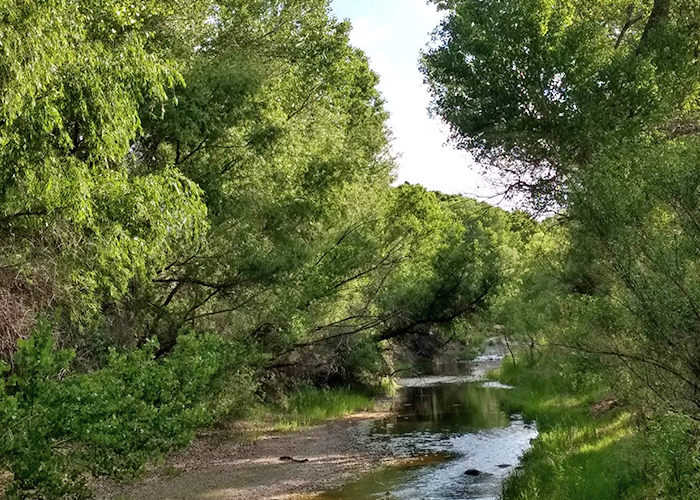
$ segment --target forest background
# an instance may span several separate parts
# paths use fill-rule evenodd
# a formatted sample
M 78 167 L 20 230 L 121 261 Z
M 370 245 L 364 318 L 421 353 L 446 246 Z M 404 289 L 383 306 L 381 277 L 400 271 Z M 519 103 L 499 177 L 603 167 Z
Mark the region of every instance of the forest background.
M 540 498 L 541 482 L 560 478 L 561 498 L 571 498 L 567 478 L 584 475 L 578 460 L 589 451 L 572 440 L 583 425 L 617 466 L 604 491 L 613 498 L 692 497 L 698 474 L 700 272 L 698 265 L 700 207 L 698 174 L 700 7 L 692 0 L 619 1 L 447 0 L 436 2 L 446 15 L 421 63 L 434 97 L 433 112 L 451 126 L 453 141 L 500 175 L 512 196 L 526 195 L 529 211 L 508 212 L 464 197 L 441 195 L 413 185 L 395 186 L 387 116 L 366 56 L 348 43 L 349 23 L 334 19 L 325 0 L 160 1 L 12 0 L 0 6 L 0 374 L 0 468 L 10 472 L 7 498 L 78 498 L 90 495 L 86 485 L 92 477 L 133 478 L 151 459 L 190 442 L 197 428 L 240 415 L 258 401 L 284 405 L 291 394 L 308 387 L 384 391 L 399 370 L 424 365 L 456 343 L 466 349 L 497 332 L 524 348 L 503 370 L 527 391 L 533 380 L 547 380 L 547 391 L 529 393 L 519 404 L 538 418 L 545 437 L 509 486 L 511 498 Z M 620 407 L 600 421 L 617 432 L 611 438 L 589 416 L 545 413 L 543 404 L 560 409 L 567 396 L 577 409 L 605 399 Z M 557 435 L 565 455 L 560 465 L 550 464 Z

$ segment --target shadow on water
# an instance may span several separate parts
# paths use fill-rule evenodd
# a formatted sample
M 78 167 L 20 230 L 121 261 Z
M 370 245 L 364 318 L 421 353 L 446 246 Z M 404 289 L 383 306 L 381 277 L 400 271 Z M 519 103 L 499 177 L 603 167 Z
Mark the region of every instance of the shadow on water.
M 449 384 L 426 387 L 406 387 L 402 389 L 400 400 L 395 405 L 396 416 L 393 422 L 389 421 L 385 426 L 390 433 L 404 433 L 420 431 L 445 432 L 474 432 L 482 429 L 508 426 L 510 419 L 500 408 L 501 390 L 481 387 L 474 384 Z
M 505 389 L 484 387 L 477 383 L 464 383 L 403 388 L 395 407 L 395 415 L 390 419 L 376 423 L 372 430 L 364 438 L 366 446 L 390 450 L 397 456 L 414 457 L 401 465 L 383 468 L 339 489 L 327 492 L 318 499 L 330 500 L 363 500 L 378 499 L 423 500 L 492 499 L 498 498 L 503 481 L 515 468 L 537 432 L 534 426 L 526 423 L 517 415 L 507 415 L 501 408 L 501 398 Z M 473 475 L 464 474 L 469 469 Z

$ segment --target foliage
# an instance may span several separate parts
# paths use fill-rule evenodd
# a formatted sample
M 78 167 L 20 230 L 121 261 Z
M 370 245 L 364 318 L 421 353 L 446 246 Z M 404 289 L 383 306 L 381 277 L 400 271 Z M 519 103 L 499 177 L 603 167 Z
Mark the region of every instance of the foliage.
M 375 404 L 370 394 L 365 394 L 346 388 L 317 388 L 312 385 L 300 388 L 276 409 L 275 422 L 275 429 L 288 430 L 319 423 L 329 420 L 340 418 L 361 410 L 371 410 Z
M 509 327 L 532 343 L 550 343 L 601 356 L 618 388 L 647 413 L 669 411 L 698 418 L 697 324 L 700 283 L 697 279 L 698 217 L 698 93 L 700 86 L 698 59 L 700 9 L 692 2 L 660 0 L 639 3 L 581 1 L 560 3 L 458 0 L 437 2 L 447 16 L 436 32 L 436 44 L 424 56 L 423 69 L 434 93 L 434 110 L 449 124 L 457 144 L 488 159 L 512 189 L 530 193 L 539 206 L 552 202 L 560 208 L 563 230 L 554 241 L 564 241 L 568 250 L 550 253 L 551 272 L 526 272 L 524 279 L 502 303 L 502 312 L 517 318 Z
M 423 70 L 434 96 L 434 112 L 450 125 L 454 142 L 487 160 L 503 174 L 511 188 L 530 190 L 538 203 L 564 202 L 569 188 L 612 144 L 629 147 L 628 140 L 641 136 L 653 141 L 696 133 L 699 80 L 697 60 L 700 40 L 696 26 L 700 12 L 692 2 L 660 0 L 633 3 L 625 2 L 570 1 L 560 2 L 493 0 L 484 2 L 469 0 L 437 1 L 447 15 L 435 34 L 436 45 L 424 55 Z
M 489 164 L 512 190 L 530 194 L 536 208 L 560 208 L 558 217 L 539 222 L 523 211 L 508 212 L 467 198 L 434 193 L 413 185 L 392 186 L 395 168 L 383 100 L 365 54 L 349 44 L 350 23 L 333 18 L 327 0 L 198 0 L 194 2 L 61 0 L 27 2 L 11 0 L 0 7 L 0 393 L 0 469 L 13 472 L 10 498 L 81 497 L 88 475 L 126 477 L 139 473 L 150 458 L 188 444 L 197 428 L 247 408 L 254 395 L 282 405 L 281 427 L 336 417 L 369 405 L 355 389 L 378 389 L 394 372 L 399 350 L 428 359 L 446 346 L 496 332 L 527 352 L 501 374 L 518 385 L 508 405 L 539 421 L 542 437 L 527 459 L 525 470 L 510 481 L 506 495 L 532 498 L 547 490 L 555 498 L 667 496 L 690 498 L 697 478 L 697 445 L 700 284 L 697 261 L 700 212 L 698 154 L 700 9 L 690 0 L 606 1 L 436 0 L 446 15 L 421 63 L 434 97 L 433 111 L 449 124 L 454 142 Z M 629 406 L 596 420 L 587 409 L 610 389 Z M 650 429 L 634 428 L 631 414 Z
M 83 495 L 86 476 L 128 476 L 138 473 L 149 458 L 186 444 L 196 428 L 246 408 L 254 388 L 264 401 L 288 401 L 295 419 L 306 421 L 341 414 L 366 404 L 338 387 L 378 389 L 394 370 L 395 353 L 404 348 L 429 358 L 441 344 L 471 341 L 473 321 L 481 320 L 525 264 L 520 255 L 540 225 L 524 213 L 510 213 L 473 200 L 430 192 L 417 185 L 392 186 L 395 168 L 383 100 L 365 54 L 349 44 L 350 23 L 333 18 L 327 0 L 198 0 L 193 2 L 64 0 L 28 2 L 6 1 L 0 10 L 0 355 L 4 361 L 0 378 L 0 468 L 14 473 L 10 496 L 46 498 Z
M 241 347 L 227 342 L 216 335 L 182 334 L 172 355 L 162 360 L 154 359 L 155 342 L 127 353 L 113 352 L 103 368 L 86 374 L 74 373 L 68 367 L 74 353 L 67 350 L 55 350 L 50 330 L 46 324 L 27 341 L 23 341 L 15 356 L 15 368 L 1 396 L 0 415 L 3 431 L 0 447 L 3 467 L 13 473 L 14 479 L 8 498 L 24 498 L 30 489 L 37 498 L 80 497 L 87 494 L 84 483 L 86 473 L 121 477 L 137 473 L 152 456 L 189 443 L 196 428 L 213 422 L 222 416 L 239 410 L 251 399 L 254 386 L 250 371 L 238 367 L 246 353 Z
M 509 411 L 516 411 L 537 422 L 540 435 L 524 458 L 523 468 L 510 477 L 504 486 L 503 499 L 524 499 L 545 498 L 603 499 L 694 498 L 697 473 L 697 426 L 688 419 L 672 415 L 658 415 L 644 427 L 639 424 L 626 408 L 615 408 L 601 415 L 592 413 L 591 409 L 609 393 L 604 378 L 595 375 L 602 373 L 592 355 L 572 355 L 550 349 L 538 363 L 528 365 L 524 357 L 517 366 L 506 360 L 500 376 L 502 381 L 517 384 L 515 389 L 507 392 L 505 403 Z M 582 385 L 576 381 L 582 379 L 588 382 Z
M 122 298 L 134 280 L 148 280 L 165 261 L 168 249 L 196 240 L 206 227 L 206 208 L 200 199 L 201 189 L 172 167 L 141 175 L 131 165 L 133 143 L 142 132 L 140 109 L 157 109 L 167 98 L 167 89 L 182 79 L 176 64 L 159 45 L 159 36 L 165 29 L 180 32 L 195 26 L 168 24 L 179 14 L 171 2 L 95 2 L 74 0 L 38 2 L 10 1 L 0 8 L 2 26 L 0 94 L 3 98 L 0 113 L 0 232 L 3 240 L 0 266 L 20 282 L 19 290 L 26 299 L 21 306 L 35 314 L 61 303 L 72 327 L 78 330 L 93 319 L 103 301 Z M 29 288 L 40 279 L 49 282 L 38 299 Z M 4 275 L 0 287 L 11 290 L 13 283 Z M 198 4 L 191 13 L 207 14 Z M 26 336 L 27 328 L 14 336 Z

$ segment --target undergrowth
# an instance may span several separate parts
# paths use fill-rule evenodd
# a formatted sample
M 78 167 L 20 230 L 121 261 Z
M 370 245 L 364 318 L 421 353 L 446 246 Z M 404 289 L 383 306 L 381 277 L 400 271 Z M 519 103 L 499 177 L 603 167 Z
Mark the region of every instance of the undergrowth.
M 22 341 L 15 355 L 13 368 L 0 364 L 0 471 L 11 472 L 11 481 L 5 493 L 7 500 L 33 498 L 49 500 L 89 497 L 86 481 L 91 476 L 126 478 L 137 476 L 148 462 L 171 450 L 184 447 L 193 439 L 197 428 L 211 424 L 226 416 L 235 415 L 252 403 L 255 385 L 250 372 L 239 368 L 244 347 L 226 342 L 218 335 L 182 334 L 172 354 L 162 360 L 155 356 L 158 346 L 155 342 L 127 353 L 113 352 L 104 368 L 87 373 L 72 372 L 70 364 L 74 351 L 55 349 L 50 328 L 44 324 L 29 340 Z M 2 377 L 3 372 L 10 372 L 10 377 Z
M 522 359 L 515 365 L 510 359 L 505 361 L 499 374 L 500 381 L 517 387 L 505 395 L 504 406 L 512 413 L 521 413 L 526 420 L 535 420 L 540 434 L 524 458 L 522 467 L 505 482 L 503 490 L 503 500 L 628 500 L 666 498 L 687 500 L 700 498 L 697 488 L 700 468 L 695 427 L 688 419 L 677 415 L 658 415 L 644 425 L 640 424 L 630 409 L 620 403 L 598 415 L 592 409 L 597 401 L 617 401 L 602 381 L 593 359 L 580 356 L 550 355 L 534 364 Z
M 300 389 L 286 399 L 282 404 L 271 406 L 266 409 L 270 414 L 274 422 L 275 430 L 285 431 L 316 424 L 326 421 L 343 417 L 358 411 L 371 410 L 374 406 L 374 400 L 371 394 L 354 390 L 349 388 L 319 388 L 308 386 Z

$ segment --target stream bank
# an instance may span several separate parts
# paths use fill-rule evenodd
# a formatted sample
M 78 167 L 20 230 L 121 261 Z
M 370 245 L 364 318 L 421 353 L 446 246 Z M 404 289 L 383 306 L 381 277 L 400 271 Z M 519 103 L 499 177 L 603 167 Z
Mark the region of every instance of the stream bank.
M 372 422 L 386 417 L 389 413 L 380 411 L 358 413 L 320 425 L 289 432 L 257 432 L 235 426 L 211 431 L 200 436 L 187 450 L 170 456 L 165 467 L 159 468 L 138 484 L 126 487 L 109 487 L 104 484 L 96 497 L 100 500 L 284 500 L 302 498 L 339 486 L 354 478 L 384 465 L 396 463 L 395 457 L 376 448 L 365 448 L 358 437 L 366 433 Z M 279 459 L 288 456 L 301 462 Z
M 431 457 L 427 463 L 405 463 L 384 467 L 336 489 L 325 492 L 318 500 L 494 500 L 500 496 L 503 484 L 518 468 L 522 457 L 538 434 L 534 424 L 523 419 L 519 414 L 507 411 L 504 402 L 512 387 L 484 379 L 487 372 L 500 366 L 503 359 L 503 348 L 499 343 L 491 342 L 486 347 L 484 353 L 473 361 L 470 375 L 440 375 L 403 379 L 398 382 L 403 386 L 394 405 L 394 411 L 386 418 L 372 423 L 369 432 L 362 437 L 369 443 L 365 446 L 389 451 L 393 456 L 420 457 Z
M 235 427 L 213 431 L 199 437 L 188 450 L 171 456 L 167 465 L 137 485 L 125 488 L 103 488 L 98 498 L 118 500 L 284 500 L 298 498 L 346 500 L 367 500 L 380 497 L 407 500 L 428 498 L 443 499 L 490 499 L 497 495 L 505 478 L 512 473 L 537 430 L 517 416 L 505 413 L 500 402 L 505 386 L 485 380 L 485 374 L 500 365 L 503 357 L 502 346 L 493 342 L 472 364 L 468 375 L 432 376 L 402 379 L 400 393 L 391 406 L 374 412 L 361 412 L 339 420 L 293 432 L 269 432 L 258 435 L 255 439 L 240 439 L 251 434 Z M 294 460 L 281 460 L 283 456 Z

